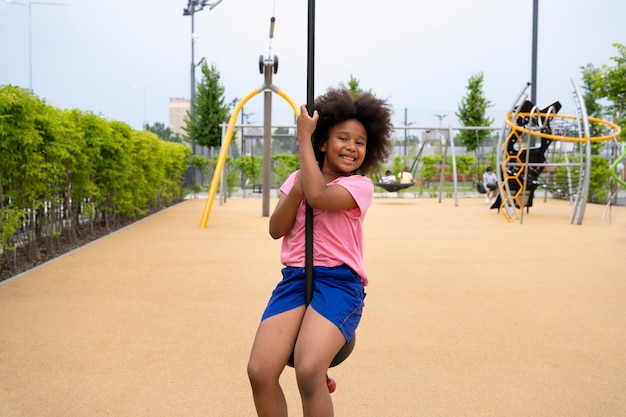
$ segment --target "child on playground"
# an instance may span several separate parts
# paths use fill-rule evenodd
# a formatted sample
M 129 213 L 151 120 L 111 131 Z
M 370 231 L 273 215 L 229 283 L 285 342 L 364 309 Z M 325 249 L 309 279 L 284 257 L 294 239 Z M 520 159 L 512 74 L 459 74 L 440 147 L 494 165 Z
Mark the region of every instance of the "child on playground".
M 391 170 L 387 170 L 385 173 L 385 177 L 384 175 L 381 179 L 381 183 L 388 184 L 392 184 L 396 182 L 396 178 L 395 175 L 392 174 Z
M 495 199 L 498 193 L 497 188 L 497 180 L 496 175 L 493 171 L 493 167 L 488 166 L 483 176 L 483 183 L 486 193 L 486 203 L 491 203 L 493 199 Z
M 247 368 L 258 417 L 284 417 L 288 415 L 286 400 L 278 380 L 293 352 L 293 365 L 302 402 L 304 416 L 333 416 L 333 406 L 326 380 L 329 366 L 341 348 L 353 337 L 362 313 L 368 276 L 363 263 L 363 220 L 373 198 L 373 182 L 363 174 L 378 169 L 379 163 L 385 161 L 390 151 L 390 136 L 392 131 L 391 110 L 386 102 L 369 93 L 362 93 L 354 98 L 346 88 L 332 88 L 315 100 L 313 116 L 309 114 L 304 104 L 297 119 L 297 136 L 300 158 L 300 169 L 292 173 L 281 187 L 279 200 L 270 219 L 269 232 L 274 239 L 282 238 L 281 256 L 282 278 L 273 292 L 258 327 Z M 307 202 L 313 210 L 314 251 L 313 266 L 314 289 L 311 303 L 307 306 L 305 302 L 305 210 Z
M 410 168 L 406 165 L 401 172 L 399 174 L 399 179 L 400 183 L 405 184 L 410 184 L 414 182 L 413 176 L 412 176 Z

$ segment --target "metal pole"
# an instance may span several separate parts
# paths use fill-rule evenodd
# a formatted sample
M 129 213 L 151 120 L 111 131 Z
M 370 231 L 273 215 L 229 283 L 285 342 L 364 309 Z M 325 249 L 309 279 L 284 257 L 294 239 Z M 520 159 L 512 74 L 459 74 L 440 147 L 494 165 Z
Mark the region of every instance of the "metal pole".
M 68 6 L 71 4 L 65 3 L 58 3 L 38 2 L 34 2 L 30 1 L 26 3 L 19 2 L 10 0 L 3 0 L 7 3 L 13 4 L 24 7 L 28 8 L 28 39 L 29 61 L 29 88 L 30 92 L 33 92 L 33 72 L 32 33 L 32 5 L 62 6 Z
M 190 89 L 190 115 L 193 120 L 195 113 L 195 108 L 194 104 L 195 98 L 195 51 L 194 18 L 195 10 L 192 6 L 190 11 L 191 17 L 191 54 L 190 77 L 191 82 Z M 191 138 L 192 140 L 192 154 L 196 155 L 196 143 L 195 138 Z M 194 177 L 195 175 L 195 169 L 194 171 Z
M 32 93 L 33 91 L 32 74 L 32 3 L 30 2 L 28 3 L 29 23 L 29 89 Z
M 307 54 L 307 110 L 311 116 L 314 110 L 314 57 L 315 35 L 315 0 L 308 0 L 308 31 Z M 305 213 L 306 214 L 305 221 L 305 290 L 306 304 L 308 305 L 312 299 L 313 293 L 313 211 L 311 206 L 307 202 Z
M 532 45 L 532 50 L 531 87 L 531 96 L 530 98 L 532 103 L 537 104 L 537 55 L 538 33 L 538 0 L 533 0 L 533 12 Z
M 405 126 L 404 133 L 404 154 L 406 157 L 408 153 L 407 148 L 408 144 L 407 131 L 408 122 L 407 117 L 407 108 L 405 108 L 404 111 L 404 128 Z
M 267 218 L 270 214 L 270 206 L 269 202 L 270 192 L 271 160 L 271 143 L 272 139 L 271 135 L 272 101 L 272 91 L 266 90 L 264 94 L 264 131 L 263 154 L 263 167 L 262 206 L 262 215 Z M 265 85 L 272 85 L 272 77 L 273 61 L 269 56 L 264 66 Z

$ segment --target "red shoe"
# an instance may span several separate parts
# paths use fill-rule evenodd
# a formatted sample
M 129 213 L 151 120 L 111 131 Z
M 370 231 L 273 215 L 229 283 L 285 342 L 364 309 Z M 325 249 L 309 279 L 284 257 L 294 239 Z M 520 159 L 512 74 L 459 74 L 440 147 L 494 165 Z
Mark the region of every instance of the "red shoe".
M 327 380 L 326 380 L 329 392 L 329 393 L 333 393 L 335 391 L 336 387 L 336 382 L 334 379 L 327 376 Z

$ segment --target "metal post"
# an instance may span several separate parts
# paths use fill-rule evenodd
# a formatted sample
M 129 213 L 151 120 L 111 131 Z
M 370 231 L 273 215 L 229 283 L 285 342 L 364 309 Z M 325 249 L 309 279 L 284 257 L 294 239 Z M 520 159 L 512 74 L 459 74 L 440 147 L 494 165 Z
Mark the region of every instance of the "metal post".
M 263 172 L 262 201 L 262 215 L 267 218 L 270 214 L 270 203 L 269 205 L 270 191 L 271 161 L 271 146 L 272 136 L 271 131 L 272 109 L 272 91 L 266 90 L 264 93 L 264 131 L 263 154 L 263 160 L 264 162 L 262 172 Z M 265 85 L 272 85 L 272 74 L 274 63 L 271 57 L 265 60 L 264 73 Z
M 32 93 L 33 91 L 32 74 L 32 7 L 30 1 L 28 4 L 28 11 L 29 17 L 28 15 L 29 23 L 29 89 Z
M 208 3 L 208 0 L 189 0 L 187 8 L 183 12 L 183 16 L 191 16 L 191 53 L 190 76 L 190 114 L 193 119 L 195 114 L 195 110 L 194 106 L 196 85 L 195 78 L 195 70 L 196 66 L 195 59 L 195 43 L 196 39 L 195 35 L 194 18 L 195 13 L 200 11 L 207 7 L 211 10 L 219 4 L 223 0 L 218 0 L 211 4 Z M 192 141 L 192 150 L 193 154 L 196 154 L 196 146 L 195 139 L 191 137 Z
M 408 153 L 407 148 L 408 143 L 407 132 L 407 108 L 405 108 L 404 111 L 404 128 L 405 126 L 404 133 L 404 156 L 407 156 Z
M 307 54 L 307 110 L 311 116 L 314 111 L 314 85 L 315 63 L 315 0 L 308 0 L 308 7 Z M 307 203 L 305 210 L 305 296 L 307 305 L 311 302 L 313 294 L 313 208 Z
M 530 99 L 532 103 L 537 104 L 537 60 L 538 28 L 538 0 L 533 0 L 533 11 L 532 44 L 532 51 L 531 84 L 531 95 Z
M 191 54 L 190 77 L 190 115 L 193 120 L 195 113 L 195 88 L 196 84 L 195 79 L 195 42 L 194 17 L 195 11 L 193 7 L 191 9 Z M 196 155 L 196 142 L 195 138 L 192 138 L 192 154 Z

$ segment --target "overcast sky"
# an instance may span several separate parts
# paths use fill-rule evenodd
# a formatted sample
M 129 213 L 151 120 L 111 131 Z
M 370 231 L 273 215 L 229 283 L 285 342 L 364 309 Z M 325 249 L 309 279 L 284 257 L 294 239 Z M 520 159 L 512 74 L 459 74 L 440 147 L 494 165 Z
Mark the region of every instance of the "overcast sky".
M 316 4 L 315 69 L 315 95 L 349 80 L 350 74 L 359 80 L 361 87 L 389 100 L 394 109 L 394 123 L 400 127 L 406 119 L 415 126 L 439 126 L 437 115 L 445 115 L 443 126 L 459 126 L 454 114 L 466 91 L 467 81 L 473 74 L 484 73 L 484 94 L 492 104 L 488 112 L 499 128 L 506 113 L 531 75 L 533 0 L 439 0 L 435 2 L 398 0 L 317 0 Z M 169 124 L 169 97 L 190 98 L 191 18 L 183 15 L 187 0 L 57 0 L 54 5 L 42 5 L 43 0 L 31 3 L 32 43 L 32 85 L 35 93 L 57 108 L 77 108 L 127 123 L 138 130 L 144 122 Z M 224 0 L 211 10 L 205 9 L 195 15 L 195 63 L 204 57 L 219 70 L 227 103 L 263 85 L 264 79 L 259 70 L 259 56 L 278 56 L 279 68 L 272 81 L 298 104 L 306 102 L 307 36 L 307 0 Z M 580 67 L 590 63 L 597 67 L 615 64 L 609 58 L 618 54 L 612 43 L 626 44 L 626 0 L 541 0 L 539 7 L 537 104 L 542 107 L 558 100 L 564 105 L 561 114 L 571 114 L 571 78 L 580 83 Z M 29 0 L 0 0 L 0 83 L 29 87 Z M 273 94 L 273 125 L 293 123 L 291 107 L 280 97 Z M 263 94 L 259 94 L 244 107 L 252 123 L 263 123 Z M 276 20 L 273 39 L 268 38 L 272 15 Z

